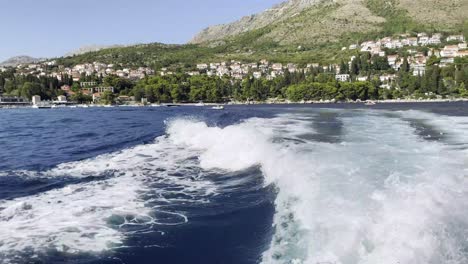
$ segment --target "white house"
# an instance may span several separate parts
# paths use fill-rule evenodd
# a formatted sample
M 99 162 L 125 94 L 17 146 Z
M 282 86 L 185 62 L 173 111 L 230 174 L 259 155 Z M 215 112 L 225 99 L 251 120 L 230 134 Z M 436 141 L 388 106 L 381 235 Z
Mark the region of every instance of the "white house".
M 448 41 L 446 42 L 453 41 L 457 41 L 464 42 L 465 40 L 465 39 L 463 35 L 451 35 L 449 36 L 448 36 L 446 40 Z
M 412 64 L 411 67 L 413 71 L 413 76 L 421 76 L 425 74 L 426 66 L 427 65 L 423 64 L 418 63 L 416 64 Z
M 441 35 L 439 34 L 435 34 L 428 40 L 428 44 L 431 45 L 437 45 L 441 44 Z
M 445 58 L 450 57 L 456 57 L 458 53 L 458 49 L 459 51 L 458 45 L 448 45 L 444 47 L 444 48 L 440 53 L 441 57 Z
M 335 77 L 336 80 L 341 82 L 345 82 L 350 80 L 350 75 L 348 74 L 337 74 Z
M 197 64 L 197 69 L 200 70 L 204 70 L 208 68 L 208 65 L 206 64 Z
M 398 58 L 398 55 L 391 55 L 387 56 L 387 57 L 389 65 L 393 67 L 393 65 L 394 67 Z
M 381 75 L 379 78 L 381 82 L 390 81 L 395 80 L 396 79 L 396 75 L 392 74 L 394 75 L 386 74 L 388 75 Z
M 261 72 L 253 72 L 253 76 L 256 80 L 257 79 L 261 78 L 262 74 Z
M 32 96 L 32 101 L 33 105 L 38 105 L 41 101 L 41 97 L 39 95 L 36 95 Z
M 277 71 L 281 71 L 283 69 L 283 65 L 280 63 L 277 63 L 273 64 L 271 68 L 273 69 L 271 70 Z
M 418 43 L 423 46 L 427 45 L 429 41 L 429 37 L 425 36 L 421 36 L 423 37 L 420 37 Z
M 57 101 L 60 102 L 67 102 L 67 100 L 66 96 L 62 95 L 61 95 L 57 97 Z
M 464 57 L 468 56 L 468 50 L 464 50 L 462 51 L 458 51 L 458 52 L 457 56 L 460 57 Z

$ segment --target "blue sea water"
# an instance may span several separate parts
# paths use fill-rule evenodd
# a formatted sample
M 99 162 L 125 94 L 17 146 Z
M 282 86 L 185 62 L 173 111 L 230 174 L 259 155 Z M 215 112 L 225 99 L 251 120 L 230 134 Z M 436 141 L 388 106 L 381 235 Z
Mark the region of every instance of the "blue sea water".
M 208 107 L 106 108 L 40 110 L 34 109 L 6 109 L 0 111 L 0 263 L 344 263 L 431 263 L 468 263 L 468 190 L 467 186 L 468 106 L 465 102 L 436 104 L 394 104 L 366 107 L 361 105 L 279 106 L 229 106 L 219 112 Z

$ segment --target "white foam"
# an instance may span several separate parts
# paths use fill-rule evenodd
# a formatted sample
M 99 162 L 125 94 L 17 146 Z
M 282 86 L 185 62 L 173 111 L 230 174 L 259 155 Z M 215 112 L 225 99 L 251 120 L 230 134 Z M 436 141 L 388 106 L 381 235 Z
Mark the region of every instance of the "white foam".
M 208 127 L 205 123 L 183 120 L 173 121 L 168 130 L 171 140 L 176 144 L 201 151 L 200 162 L 204 168 L 219 168 L 227 170 L 238 170 L 257 165 L 261 165 L 267 183 L 274 183 L 280 188 L 276 202 L 275 233 L 271 246 L 263 255 L 263 263 L 392 263 L 467 263 L 466 241 L 468 226 L 468 186 L 466 176 L 466 153 L 449 147 L 441 143 L 424 141 L 418 137 L 409 123 L 399 119 L 386 117 L 380 113 L 360 112 L 353 117 L 343 118 L 343 144 L 334 144 L 307 142 L 300 145 L 291 145 L 284 143 L 275 143 L 274 138 L 295 130 L 295 124 L 290 122 L 293 116 L 266 120 L 256 119 L 224 128 Z
M 43 253 L 51 250 L 62 251 L 73 254 L 83 252 L 100 252 L 115 248 L 122 247 L 127 236 L 149 228 L 153 225 L 175 225 L 187 222 L 187 217 L 181 212 L 168 211 L 164 206 L 179 203 L 208 203 L 210 197 L 216 193 L 216 186 L 208 180 L 202 178 L 194 181 L 187 175 L 196 173 L 197 159 L 190 159 L 195 153 L 173 145 L 163 137 L 156 140 L 153 144 L 143 145 L 87 160 L 62 164 L 47 172 L 23 172 L 22 175 L 32 175 L 44 177 L 103 177 L 84 183 L 74 184 L 35 195 L 7 201 L 0 201 L 0 260 L 6 262 L 13 261 L 15 255 L 29 251 L 36 253 Z M 157 215 L 164 215 L 162 219 L 158 219 Z M 163 184 L 163 187 L 154 187 Z

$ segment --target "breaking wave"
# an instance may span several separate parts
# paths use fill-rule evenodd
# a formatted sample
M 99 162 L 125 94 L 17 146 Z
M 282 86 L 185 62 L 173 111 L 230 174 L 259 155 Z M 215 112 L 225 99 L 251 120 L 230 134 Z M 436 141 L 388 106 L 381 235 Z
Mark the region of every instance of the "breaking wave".
M 268 250 L 263 253 L 263 263 L 390 263 L 468 263 L 468 257 L 468 206 L 467 149 L 454 148 L 447 142 L 424 140 L 406 118 L 420 118 L 425 113 L 412 111 L 399 113 L 395 116 L 356 110 L 351 116 L 343 112 L 338 117 L 343 125 L 340 143 L 336 144 L 305 140 L 307 132 L 312 139 L 315 132 L 311 125 L 317 114 L 284 115 L 271 119 L 250 119 L 242 123 L 224 128 L 210 127 L 204 123 L 185 120 L 178 120 L 171 123 L 167 131 L 172 142 L 200 152 L 200 163 L 203 169 L 220 169 L 232 171 L 260 165 L 267 184 L 275 184 L 278 189 L 274 222 L 275 232 Z M 457 128 L 467 121 L 462 118 L 457 119 L 433 115 L 437 118 L 433 125 L 438 126 L 445 121 L 441 131 L 448 130 L 452 141 L 464 141 Z

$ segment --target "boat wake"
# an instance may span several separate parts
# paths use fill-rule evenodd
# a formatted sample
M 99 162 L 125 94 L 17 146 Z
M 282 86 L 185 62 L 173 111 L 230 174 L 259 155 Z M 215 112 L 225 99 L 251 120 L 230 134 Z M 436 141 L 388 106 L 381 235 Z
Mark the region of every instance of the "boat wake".
M 415 118 L 423 113 L 409 111 L 388 115 L 384 113 L 359 112 L 348 115 L 344 112 L 337 116 L 343 125 L 340 142 L 335 144 L 307 140 L 317 134 L 311 126 L 318 114 L 283 115 L 272 119 L 251 119 L 240 124 L 223 128 L 209 127 L 204 123 L 180 120 L 170 124 L 168 133 L 175 144 L 184 145 L 191 149 L 201 150 L 200 163 L 203 169 L 239 170 L 252 166 L 260 165 L 267 183 L 275 184 L 278 189 L 274 222 L 275 233 L 270 246 L 263 254 L 263 263 L 457 263 L 468 263 L 468 218 L 466 214 L 468 207 L 467 150 L 453 145 L 453 141 L 463 141 L 460 128 L 445 132 L 450 138 L 447 142 L 429 141 L 419 136 L 415 128 L 405 117 Z M 442 130 L 464 125 L 466 130 L 466 118 L 451 118 L 433 115 L 432 119 L 422 118 L 422 123 L 435 119 L 433 126 Z M 442 118 L 446 120 L 445 127 L 440 127 Z
M 276 186 L 277 192 L 273 225 L 273 236 L 262 255 L 262 263 L 333 263 L 337 264 L 372 263 L 439 263 L 462 264 L 468 262 L 468 194 L 466 132 L 468 120 L 463 117 L 447 117 L 414 111 L 386 112 L 325 110 L 326 112 L 300 112 L 279 115 L 273 118 L 253 118 L 223 128 L 210 126 L 203 122 L 186 119 L 178 119 L 168 122 L 165 136 L 158 138 L 152 143 L 82 161 L 65 163 L 43 172 L 21 172 L 21 177 L 30 177 L 74 179 L 70 184 L 33 195 L 0 201 L 0 260 L 6 263 L 18 263 L 25 260 L 34 260 L 42 255 L 57 252 L 64 254 L 99 253 L 125 247 L 125 241 L 134 236 L 148 232 L 157 233 L 160 226 L 179 226 L 190 222 L 191 215 L 184 209 L 191 205 L 201 208 L 211 203 L 226 188 L 234 192 L 239 184 L 234 181 L 224 186 L 208 175 L 224 175 L 259 167 L 264 177 L 264 184 Z M 322 126 L 324 118 L 336 125 L 338 129 L 329 129 Z M 444 135 L 436 140 L 430 140 L 421 134 L 430 132 L 435 135 Z M 336 135 L 328 135 L 333 130 Z
M 142 145 L 116 153 L 108 154 L 87 160 L 62 164 L 48 171 L 42 172 L 22 172 L 18 174 L 26 178 L 53 178 L 74 179 L 68 185 L 31 196 L 20 197 L 12 200 L 0 200 L 0 259 L 5 263 L 24 263 L 25 259 L 40 259 L 55 252 L 63 254 L 98 253 L 120 248 L 124 246 L 124 241 L 130 237 L 147 232 L 157 232 L 157 226 L 174 226 L 186 223 L 188 219 L 184 213 L 166 208 L 170 206 L 175 208 L 177 204 L 201 204 L 208 203 L 211 197 L 216 195 L 216 186 L 209 180 L 196 177 L 202 172 L 197 165 L 196 153 L 170 144 L 166 138 L 160 137 L 153 144 Z

